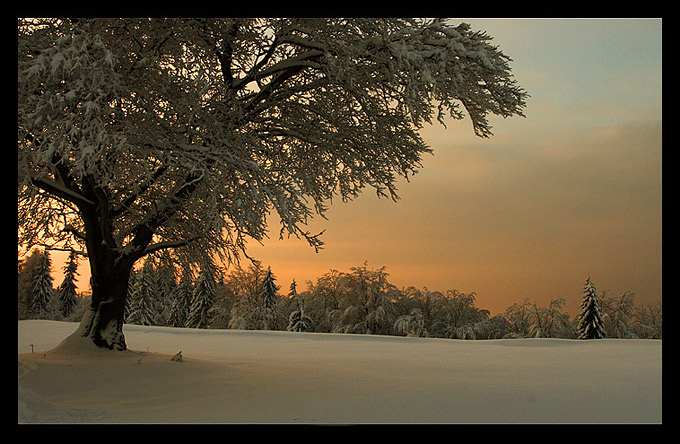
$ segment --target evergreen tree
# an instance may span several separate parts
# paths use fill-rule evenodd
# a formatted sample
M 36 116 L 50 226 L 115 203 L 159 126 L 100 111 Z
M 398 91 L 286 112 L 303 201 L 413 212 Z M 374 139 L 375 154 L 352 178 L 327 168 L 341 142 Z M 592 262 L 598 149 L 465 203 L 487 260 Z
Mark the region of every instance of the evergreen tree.
M 606 337 L 605 329 L 600 304 L 595 287 L 589 276 L 585 282 L 583 298 L 580 308 L 582 309 L 579 317 L 577 329 L 579 339 L 600 339 Z
M 58 289 L 58 295 L 59 311 L 64 318 L 67 318 L 71 315 L 76 304 L 76 298 L 77 294 L 75 285 L 77 272 L 77 262 L 74 251 L 70 253 L 63 269 L 64 273 L 64 278 Z
M 187 320 L 187 327 L 196 328 L 207 328 L 210 323 L 209 311 L 214 303 L 215 299 L 215 289 L 216 285 L 214 279 L 214 267 L 210 264 L 204 264 L 201 268 L 200 273 L 195 285 L 192 295 L 192 300 L 188 319 Z
M 43 253 L 40 249 L 33 249 L 23 260 L 19 260 L 17 287 L 18 299 L 18 305 L 17 310 L 19 319 L 26 319 L 30 317 L 31 301 L 33 282 L 42 259 Z
M 275 279 L 269 266 L 262 282 L 260 299 L 262 306 L 261 305 L 262 315 L 262 328 L 265 330 L 269 330 L 276 329 L 276 317 L 277 295 L 278 288 L 275 283 Z
M 177 279 L 175 269 L 168 251 L 164 250 L 157 261 L 155 261 L 155 276 L 157 292 L 156 299 L 159 310 L 157 318 L 157 325 L 169 325 L 169 319 L 176 295 L 177 287 Z
M 304 332 L 313 331 L 313 323 L 311 318 L 304 313 L 304 299 L 297 293 L 295 280 L 293 280 L 288 295 L 292 300 L 294 298 L 298 309 L 292 312 L 289 317 L 289 323 L 287 329 L 288 331 L 297 332 Z
M 31 295 L 29 307 L 29 313 L 31 318 L 38 319 L 48 319 L 52 318 L 53 299 L 54 295 L 53 280 L 51 274 L 51 259 L 48 251 L 44 251 L 36 269 L 36 274 L 32 282 Z
M 186 327 L 191 307 L 193 285 L 190 272 L 185 271 L 181 277 L 175 293 L 168 321 L 168 325 L 175 327 Z
M 135 287 L 133 290 L 133 300 L 131 304 L 131 312 L 128 318 L 129 323 L 140 325 L 158 325 L 159 305 L 156 298 L 158 293 L 152 261 L 145 261 L 140 273 L 135 281 Z

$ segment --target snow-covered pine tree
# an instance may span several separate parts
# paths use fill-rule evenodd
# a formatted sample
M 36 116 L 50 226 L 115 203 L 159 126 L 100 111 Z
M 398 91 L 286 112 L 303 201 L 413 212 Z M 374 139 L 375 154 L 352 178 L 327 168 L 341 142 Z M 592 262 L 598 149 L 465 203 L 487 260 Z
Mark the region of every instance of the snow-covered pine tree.
M 260 297 L 262 314 L 262 324 L 261 328 L 265 330 L 271 330 L 276 329 L 277 322 L 277 315 L 276 311 L 278 299 L 277 292 L 279 288 L 275 283 L 276 279 L 272 273 L 269 266 L 262 281 Z
M 133 291 L 134 298 L 132 302 L 131 311 L 127 321 L 132 324 L 152 326 L 158 324 L 159 305 L 157 299 L 157 287 L 155 279 L 155 275 L 152 262 L 147 260 L 144 264 L 137 278 L 134 283 L 135 287 Z
M 30 317 L 34 319 L 51 319 L 53 315 L 54 294 L 53 281 L 51 274 L 51 260 L 49 251 L 45 250 L 41 257 L 36 270 L 36 274 L 32 282 L 31 295 L 29 309 Z
M 189 316 L 191 305 L 193 289 L 193 284 L 191 274 L 187 269 L 182 274 L 175 293 L 173 302 L 168 321 L 169 325 L 175 327 L 185 327 Z
M 58 303 L 59 311 L 66 320 L 71 314 L 76 304 L 77 293 L 75 284 L 76 280 L 75 276 L 78 275 L 77 270 L 77 262 L 75 252 L 71 251 L 63 268 L 64 274 L 64 278 L 58 289 Z
M 289 298 L 294 299 L 298 308 L 290 313 L 287 330 L 293 332 L 308 332 L 313 331 L 313 322 L 311 318 L 305 314 L 304 307 L 304 298 L 299 295 L 296 290 L 296 283 L 294 279 L 290 286 L 290 290 L 288 294 Z
M 162 250 L 159 254 L 159 256 L 155 262 L 155 277 L 157 290 L 158 292 L 156 298 L 159 307 L 159 311 L 157 319 L 157 325 L 169 325 L 169 320 L 177 289 L 177 278 L 174 265 L 170 256 L 168 250 Z
M 579 339 L 600 339 L 606 336 L 604 324 L 599 300 L 597 296 L 596 290 L 589 275 L 584 286 L 583 298 L 580 307 L 581 310 L 578 321 L 577 330 Z
M 189 315 L 187 321 L 186 326 L 192 328 L 207 328 L 210 323 L 210 317 L 209 312 L 214 302 L 215 296 L 214 265 L 205 263 L 201 268 L 198 278 L 193 289 L 191 305 Z

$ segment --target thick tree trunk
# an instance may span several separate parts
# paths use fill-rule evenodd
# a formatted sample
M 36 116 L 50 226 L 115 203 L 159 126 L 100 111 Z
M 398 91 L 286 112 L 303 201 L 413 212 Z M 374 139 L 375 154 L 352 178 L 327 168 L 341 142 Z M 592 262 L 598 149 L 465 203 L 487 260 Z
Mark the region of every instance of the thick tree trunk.
M 91 283 L 92 291 L 92 298 L 91 303 L 82 320 L 79 329 L 79 334 L 92 340 L 96 346 L 118 350 L 126 350 L 125 338 L 122 331 L 124 318 L 124 310 L 128 287 L 128 283 L 131 267 L 123 266 L 104 266 L 100 263 L 97 267 L 92 267 L 93 271 Z

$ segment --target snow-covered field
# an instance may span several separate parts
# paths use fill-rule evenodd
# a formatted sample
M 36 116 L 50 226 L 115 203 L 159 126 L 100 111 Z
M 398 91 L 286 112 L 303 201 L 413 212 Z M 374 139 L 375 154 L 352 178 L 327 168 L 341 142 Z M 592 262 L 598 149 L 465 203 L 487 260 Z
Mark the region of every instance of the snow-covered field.
M 286 423 L 290 424 L 503 423 L 662 423 L 662 340 L 600 340 L 528 339 L 473 341 L 357 335 L 255 331 L 183 329 L 126 325 L 124 329 L 130 351 L 121 352 L 103 351 L 78 338 L 62 341 L 77 329 L 77 324 L 52 321 L 18 321 L 18 423 Z M 181 350 L 182 363 L 170 358 Z

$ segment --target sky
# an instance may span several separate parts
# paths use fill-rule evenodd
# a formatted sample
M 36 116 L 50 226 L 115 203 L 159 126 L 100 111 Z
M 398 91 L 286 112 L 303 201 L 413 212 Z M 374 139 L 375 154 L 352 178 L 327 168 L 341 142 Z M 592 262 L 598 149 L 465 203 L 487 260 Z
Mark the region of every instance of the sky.
M 662 131 L 661 19 L 452 19 L 452 23 L 466 22 L 490 35 L 494 44 L 513 60 L 510 65 L 517 81 L 529 94 L 524 117 L 490 118 L 494 135 L 486 140 L 475 136 L 469 119 L 427 126 L 420 132 L 434 154 L 425 156 L 420 172 L 408 182 L 398 182 L 400 200 L 379 199 L 370 188 L 351 203 L 333 202 L 325 219 L 317 217 L 307 226 L 312 233 L 323 231 L 324 249 L 317 253 L 301 239 L 279 240 L 277 223 L 270 225 L 270 238 L 262 245 L 252 242 L 248 253 L 271 268 L 284 295 L 294 278 L 300 289 L 332 269 L 346 272 L 365 263 L 371 268 L 386 267 L 390 282 L 400 288 L 411 286 L 443 291 L 449 289 L 476 294 L 476 306 L 496 314 L 527 298 L 543 307 L 553 299 L 564 297 L 568 314 L 577 315 L 586 278 L 590 276 L 600 295 L 616 296 L 627 290 L 635 293 L 635 304 L 652 304 L 662 300 Z M 59 254 L 53 254 L 55 286 L 61 281 Z M 80 265 L 81 279 L 89 273 Z

